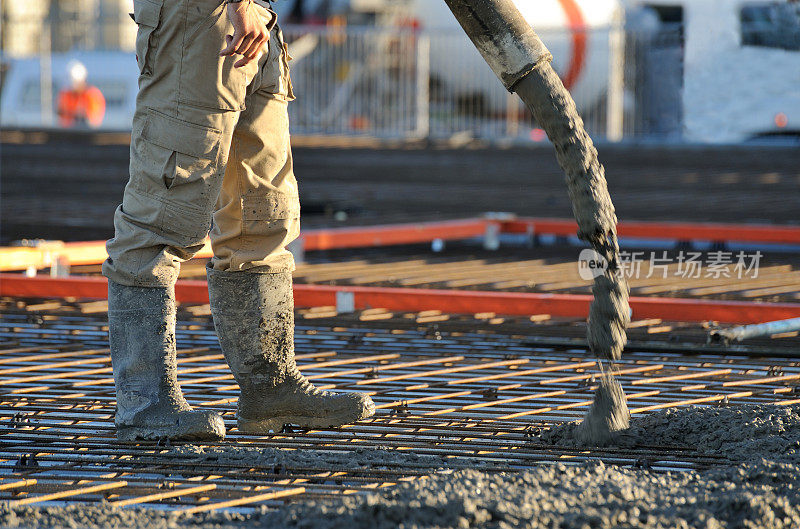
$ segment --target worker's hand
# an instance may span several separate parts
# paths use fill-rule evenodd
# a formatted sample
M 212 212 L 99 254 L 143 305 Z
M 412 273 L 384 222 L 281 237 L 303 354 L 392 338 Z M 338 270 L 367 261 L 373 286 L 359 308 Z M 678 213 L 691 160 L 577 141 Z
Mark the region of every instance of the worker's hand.
M 243 0 L 237 3 L 228 3 L 227 8 L 227 15 L 234 28 L 234 35 L 226 35 L 226 47 L 219 56 L 226 56 L 234 54 L 243 55 L 233 66 L 242 67 L 259 58 L 269 40 L 269 33 L 264 22 L 252 4 L 250 0 Z

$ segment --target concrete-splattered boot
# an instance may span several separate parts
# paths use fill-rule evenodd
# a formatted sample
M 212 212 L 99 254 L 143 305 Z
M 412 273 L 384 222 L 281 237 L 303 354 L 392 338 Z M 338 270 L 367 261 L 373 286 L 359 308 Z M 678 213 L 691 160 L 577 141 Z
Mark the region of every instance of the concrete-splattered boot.
M 241 389 L 238 405 L 238 427 L 242 432 L 257 433 L 279 431 L 284 424 L 293 424 L 308 428 L 337 426 L 361 420 L 374 414 L 375 406 L 368 396 L 358 393 L 334 393 L 319 390 L 298 371 L 294 355 L 294 308 L 291 273 L 262 274 L 243 272 L 225 272 L 208 269 L 208 282 L 212 314 L 222 350 Z
M 183 397 L 177 381 L 175 330 L 176 312 L 173 288 L 150 288 L 124 286 L 109 280 L 109 330 L 111 357 L 116 388 L 117 408 L 115 420 L 118 439 L 124 441 L 143 439 L 217 440 L 225 437 L 225 428 L 221 415 L 208 411 L 194 411 Z

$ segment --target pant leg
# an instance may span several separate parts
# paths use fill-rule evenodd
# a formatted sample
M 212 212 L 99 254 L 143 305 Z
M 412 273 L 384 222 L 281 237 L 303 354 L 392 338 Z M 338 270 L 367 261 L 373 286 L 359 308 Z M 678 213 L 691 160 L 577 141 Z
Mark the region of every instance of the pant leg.
M 210 227 L 214 208 L 222 183 L 232 135 L 250 85 L 260 68 L 255 62 L 243 68 L 234 68 L 237 56 L 218 57 L 225 44 L 225 35 L 233 32 L 226 15 L 224 0 L 134 0 L 134 18 L 137 24 L 137 60 L 140 71 L 139 86 L 131 138 L 130 178 L 123 199 L 114 216 L 115 236 L 107 244 L 109 257 L 103 266 L 103 274 L 117 283 L 132 286 L 169 286 L 177 278 L 180 263 L 192 257 L 201 247 Z
M 246 109 L 242 112 L 233 134 L 232 144 L 221 192 L 217 203 L 211 237 L 214 254 L 212 266 L 216 271 L 247 271 L 259 273 L 280 273 L 294 270 L 294 260 L 286 246 L 298 236 L 300 227 L 298 189 L 293 169 L 289 133 L 288 102 L 293 99 L 288 67 L 289 57 L 279 27 L 273 27 L 270 36 L 269 52 L 246 96 Z

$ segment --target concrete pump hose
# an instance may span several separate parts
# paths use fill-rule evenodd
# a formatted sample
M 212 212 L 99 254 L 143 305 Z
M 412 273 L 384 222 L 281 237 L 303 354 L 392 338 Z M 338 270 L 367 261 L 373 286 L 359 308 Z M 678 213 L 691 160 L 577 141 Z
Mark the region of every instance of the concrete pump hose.
M 551 65 L 552 56 L 511 0 L 445 0 L 463 28 L 497 76 L 509 90 L 517 93 L 526 104 L 555 147 L 557 159 L 565 175 L 574 215 L 578 225 L 578 236 L 589 243 L 609 263 L 605 272 L 595 279 L 593 290 L 594 298 L 590 311 L 588 337 L 589 345 L 596 355 L 614 360 L 619 359 L 626 341 L 625 328 L 629 322 L 628 285 L 620 271 L 616 226 L 617 220 L 608 190 L 603 167 L 599 161 L 597 152 L 571 97 Z

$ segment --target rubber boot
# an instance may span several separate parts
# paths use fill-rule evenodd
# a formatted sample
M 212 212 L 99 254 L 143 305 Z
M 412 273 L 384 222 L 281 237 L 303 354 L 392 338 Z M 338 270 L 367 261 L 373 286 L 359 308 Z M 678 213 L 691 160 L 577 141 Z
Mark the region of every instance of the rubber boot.
M 286 423 L 308 428 L 334 427 L 358 421 L 374 414 L 375 406 L 369 397 L 360 393 L 336 393 L 321 391 L 299 372 L 294 357 L 294 308 L 291 273 L 257 274 L 259 273 L 217 271 L 209 268 L 207 272 L 212 314 L 222 349 L 241 391 L 238 403 L 238 429 L 250 433 L 278 432 Z
M 115 419 L 118 440 L 133 441 L 137 439 L 218 440 L 225 437 L 224 422 L 219 414 L 209 411 L 194 411 L 184 399 L 177 381 L 175 329 L 176 311 L 173 288 L 129 287 L 109 280 L 109 330 L 111 357 L 116 388 L 117 407 Z

